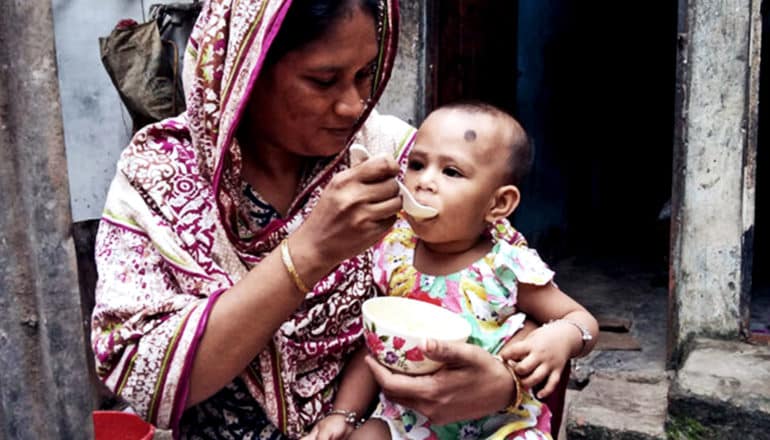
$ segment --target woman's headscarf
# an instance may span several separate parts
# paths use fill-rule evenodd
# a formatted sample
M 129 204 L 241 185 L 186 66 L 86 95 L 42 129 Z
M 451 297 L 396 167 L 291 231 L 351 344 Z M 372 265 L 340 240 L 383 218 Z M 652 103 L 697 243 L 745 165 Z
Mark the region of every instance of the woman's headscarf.
M 109 193 L 97 239 L 96 257 L 99 274 L 93 320 L 92 340 L 99 374 L 108 387 L 128 400 L 135 411 L 159 427 L 177 427 L 188 395 L 190 369 L 213 302 L 299 226 L 314 207 L 324 187 L 333 174 L 348 167 L 347 150 L 321 164 L 303 184 L 287 215 L 261 228 L 254 226 L 248 235 L 238 233 L 241 152 L 234 135 L 267 52 L 292 2 L 288 0 L 211 0 L 206 2 L 191 37 L 185 64 L 186 114 L 148 126 L 138 132 L 122 155 Z M 370 254 L 366 252 L 343 263 L 316 286 L 299 309 L 278 329 L 269 345 L 252 361 L 240 376 L 275 426 L 295 438 L 329 409 L 344 356 L 356 348 L 361 334 L 360 304 L 371 293 Z M 384 14 L 377 18 L 380 49 L 372 103 L 380 97 L 394 62 L 397 34 L 397 0 L 382 0 Z M 374 150 L 401 150 L 413 140 L 413 129 L 405 124 L 372 114 L 356 136 Z

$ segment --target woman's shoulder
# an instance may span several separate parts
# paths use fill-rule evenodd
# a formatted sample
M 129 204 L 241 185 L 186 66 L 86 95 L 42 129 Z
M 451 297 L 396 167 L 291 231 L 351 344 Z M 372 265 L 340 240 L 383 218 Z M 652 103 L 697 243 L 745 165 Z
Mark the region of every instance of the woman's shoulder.
M 178 116 L 149 124 L 136 131 L 121 155 L 128 157 L 154 155 L 170 155 L 178 152 L 179 148 L 187 145 L 191 145 L 190 138 L 190 133 L 188 128 L 185 113 Z
M 372 154 L 385 153 L 396 158 L 410 145 L 416 132 L 416 128 L 402 119 L 392 115 L 383 115 L 373 110 L 355 136 L 355 142 L 365 145 Z
M 182 174 L 188 174 L 199 167 L 184 114 L 177 117 L 168 119 L 145 126 L 135 134 L 129 144 L 123 151 L 117 164 L 118 170 L 132 182 L 137 183 L 145 177 L 165 178 Z

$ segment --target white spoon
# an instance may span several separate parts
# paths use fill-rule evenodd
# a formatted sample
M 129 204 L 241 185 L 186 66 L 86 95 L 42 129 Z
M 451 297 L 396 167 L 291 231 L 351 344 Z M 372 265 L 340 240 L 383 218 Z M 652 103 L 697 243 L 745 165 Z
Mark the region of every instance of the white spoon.
M 419 203 L 409 191 L 405 185 L 396 179 L 401 195 L 402 195 L 403 207 L 406 212 L 415 219 L 427 219 L 432 218 L 438 215 L 438 209 Z M 350 152 L 357 151 L 368 159 L 371 155 L 363 145 L 355 143 L 350 146 Z

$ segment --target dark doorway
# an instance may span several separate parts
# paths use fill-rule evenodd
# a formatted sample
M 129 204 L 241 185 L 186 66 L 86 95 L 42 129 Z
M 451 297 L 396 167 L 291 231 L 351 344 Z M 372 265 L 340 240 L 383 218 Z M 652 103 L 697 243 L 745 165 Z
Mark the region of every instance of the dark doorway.
M 476 99 L 488 102 L 511 112 L 515 112 L 516 98 L 517 57 L 516 53 L 518 0 L 499 1 L 491 0 L 434 0 L 428 2 L 427 12 L 429 33 L 427 42 L 428 86 L 426 93 L 426 112 L 441 105 L 461 99 Z
M 525 197 L 515 222 L 544 253 L 557 259 L 570 255 L 600 256 L 631 253 L 663 263 L 668 253 L 668 230 L 665 218 L 665 206 L 670 197 L 674 103 L 676 3 L 642 8 L 632 3 L 526 0 L 502 2 L 490 0 L 444 0 L 431 2 L 428 63 L 431 73 L 427 94 L 427 109 L 459 99 L 482 99 L 514 113 L 536 141 L 536 164 L 525 188 Z
M 588 306 L 593 314 L 630 319 L 633 323 L 631 333 L 639 339 L 649 363 L 618 354 L 596 362 L 623 368 L 663 367 L 665 354 L 670 208 L 675 96 L 677 1 L 642 5 L 632 2 L 584 2 L 576 0 L 460 1 L 433 0 L 428 65 L 433 68 L 428 90 L 428 109 L 458 99 L 484 99 L 512 112 L 535 140 L 536 152 L 532 173 L 523 186 L 523 200 L 512 221 L 547 262 L 556 268 L 559 286 Z
M 764 3 L 762 9 L 762 44 L 760 70 L 759 125 L 757 153 L 755 224 L 754 231 L 752 288 L 750 308 L 751 319 L 750 328 L 753 332 L 770 340 L 770 260 L 770 193 L 770 154 L 768 150 L 770 146 L 770 108 L 767 103 L 770 102 L 770 37 L 770 16 Z

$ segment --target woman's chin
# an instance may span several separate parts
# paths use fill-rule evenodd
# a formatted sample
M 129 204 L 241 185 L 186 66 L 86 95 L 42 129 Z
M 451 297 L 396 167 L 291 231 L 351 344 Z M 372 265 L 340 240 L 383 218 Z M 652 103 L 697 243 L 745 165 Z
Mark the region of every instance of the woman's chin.
M 342 150 L 346 146 L 352 135 L 352 133 L 348 130 L 324 130 L 322 134 L 317 139 L 312 141 L 325 146 L 325 151 L 331 151 L 330 155 L 334 154 Z
M 320 143 L 315 146 L 311 148 L 312 153 L 313 156 L 326 157 L 331 157 L 335 156 L 344 150 L 347 143 L 347 138 L 343 138 L 345 139 L 335 141 L 325 142 L 321 145 Z
M 331 142 L 320 144 L 322 143 L 317 143 L 305 149 L 306 153 L 305 156 L 316 157 L 331 158 L 335 156 L 344 150 L 345 145 L 344 141 L 340 143 L 331 143 Z

